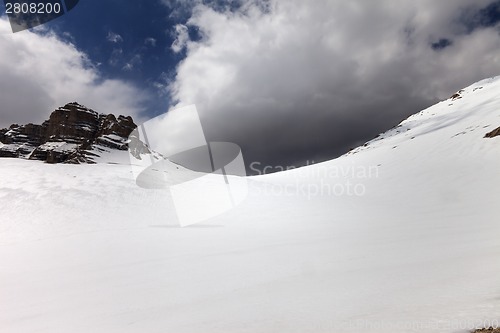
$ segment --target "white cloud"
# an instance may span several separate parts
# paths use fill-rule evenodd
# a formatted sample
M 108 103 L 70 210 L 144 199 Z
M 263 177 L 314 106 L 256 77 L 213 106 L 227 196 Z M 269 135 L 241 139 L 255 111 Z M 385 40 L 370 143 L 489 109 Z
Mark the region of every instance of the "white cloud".
M 123 55 L 123 49 L 119 48 L 114 48 L 112 51 L 109 59 L 108 62 L 111 66 L 116 66 L 122 61 Z
M 122 36 L 118 34 L 111 31 L 109 31 L 107 36 L 107 40 L 113 43 L 119 43 L 123 41 L 123 40 Z
M 188 30 L 187 26 L 181 24 L 177 24 L 176 26 L 175 24 L 175 35 L 176 39 L 174 41 L 171 46 L 171 48 L 175 53 L 179 53 L 180 52 L 187 46 L 187 42 L 189 41 L 189 37 Z
M 181 19 L 190 14 L 193 7 L 197 5 L 202 3 L 202 0 L 160 0 L 160 2 L 164 4 L 170 11 L 169 18 L 172 19 Z
M 155 38 L 149 37 L 145 39 L 144 44 L 147 45 L 154 47 L 156 46 L 157 40 Z
M 142 63 L 142 57 L 140 54 L 136 54 L 121 68 L 124 70 L 128 71 L 132 70 Z
M 145 93 L 124 81 L 102 79 L 96 67 L 92 65 L 85 54 L 76 49 L 74 45 L 63 41 L 53 33 L 38 34 L 28 31 L 11 34 L 8 22 L 0 18 L 0 71 L 2 75 L 0 79 L 0 108 L 1 112 L 0 127 L 4 127 L 14 123 L 39 123 L 47 118 L 51 111 L 60 106 L 73 101 L 77 101 L 100 112 L 131 115 L 137 120 L 142 110 L 141 105 L 145 97 Z
M 479 79 L 500 74 L 500 37 L 494 28 L 478 29 L 467 35 L 459 20 L 465 9 L 484 6 L 492 1 L 485 0 L 421 1 L 416 2 L 374 1 L 357 0 L 349 1 L 324 0 L 306 1 L 300 0 L 272 1 L 246 0 L 238 10 L 215 10 L 210 6 L 198 4 L 186 24 L 200 29 L 201 40 L 189 41 L 185 25 L 177 26 L 177 39 L 172 48 L 176 53 L 186 47 L 187 57 L 178 65 L 176 78 L 169 87 L 173 97 L 182 105 L 198 104 L 210 136 L 234 141 L 247 148 L 247 157 L 278 160 L 281 154 L 298 159 L 328 152 L 332 155 L 393 125 L 406 116 L 449 95 L 456 90 Z M 429 45 L 441 38 L 453 39 L 453 45 L 439 51 L 433 50 Z

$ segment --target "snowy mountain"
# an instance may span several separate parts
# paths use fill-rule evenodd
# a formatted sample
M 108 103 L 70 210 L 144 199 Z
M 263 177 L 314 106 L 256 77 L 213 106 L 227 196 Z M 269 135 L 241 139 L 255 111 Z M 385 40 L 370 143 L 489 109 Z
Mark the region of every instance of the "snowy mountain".
M 12 125 L 7 129 L 0 129 L 0 157 L 16 157 L 35 160 L 41 160 L 50 163 L 94 163 L 95 159 L 109 154 L 115 150 L 127 150 L 127 139 L 131 132 L 137 127 L 130 116 L 126 117 L 121 115 L 117 118 L 111 114 L 100 114 L 95 111 L 77 103 L 73 102 L 52 112 L 49 119 L 41 125 L 30 124 L 26 125 Z
M 129 164 L 51 164 L 20 159 L 0 158 L 0 328 L 6 332 L 106 332 L 190 332 L 464 332 L 498 323 L 500 303 L 500 252 L 498 210 L 500 191 L 500 76 L 475 83 L 450 98 L 412 116 L 368 143 L 334 160 L 284 172 L 247 178 L 249 195 L 241 205 L 203 223 L 184 228 L 177 227 L 172 194 L 168 189 L 145 189 L 138 186 Z M 162 171 L 167 178 L 183 178 L 173 164 Z M 127 151 L 116 151 L 126 161 Z

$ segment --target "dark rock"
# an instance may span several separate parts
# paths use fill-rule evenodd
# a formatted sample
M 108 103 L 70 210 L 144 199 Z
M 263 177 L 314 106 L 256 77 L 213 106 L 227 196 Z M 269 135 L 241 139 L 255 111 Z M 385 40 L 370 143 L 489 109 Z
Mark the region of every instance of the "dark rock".
M 123 138 L 127 138 L 133 130 L 137 127 L 130 116 L 126 117 L 122 115 L 119 116 L 117 120 L 114 115 L 110 114 L 108 115 L 101 115 L 99 120 L 100 124 L 98 133 L 97 134 L 97 139 L 98 143 L 104 146 L 111 148 L 122 150 L 127 150 L 127 146 L 126 141 L 123 141 Z
M 483 137 L 487 138 L 494 138 L 492 137 L 500 136 L 500 127 L 499 127 L 494 130 L 488 133 Z
M 487 328 L 484 328 L 478 329 L 472 332 L 475 333 L 500 333 L 500 327 L 491 327 Z
M 137 127 L 132 118 L 120 115 L 117 119 L 113 114 L 99 114 L 95 111 L 77 103 L 73 102 L 52 112 L 48 120 L 41 125 L 28 124 L 24 125 L 13 124 L 7 129 L 0 129 L 0 157 L 19 157 L 46 161 L 48 163 L 93 163 L 92 158 L 97 156 L 90 151 L 99 146 L 103 146 L 112 149 L 128 150 L 127 141 L 131 132 Z
M 4 149 L 0 148 L 0 158 L 15 158 L 19 157 L 17 151 L 18 150 L 12 150 Z
M 41 144 L 44 140 L 46 133 L 46 129 L 43 125 L 39 125 L 29 124 L 22 126 L 16 124 L 9 126 L 9 129 L 5 129 L 1 130 L 2 135 L 0 137 L 0 141 L 5 144 L 30 144 L 34 146 Z
M 454 100 L 460 99 L 462 98 L 461 94 L 465 91 L 464 90 L 460 90 L 456 93 L 454 94 L 449 98 L 453 101 Z
M 76 103 L 71 103 L 52 112 L 47 123 L 47 141 L 62 141 L 80 144 L 82 144 L 87 141 L 94 139 L 99 128 L 99 117 L 98 113 Z

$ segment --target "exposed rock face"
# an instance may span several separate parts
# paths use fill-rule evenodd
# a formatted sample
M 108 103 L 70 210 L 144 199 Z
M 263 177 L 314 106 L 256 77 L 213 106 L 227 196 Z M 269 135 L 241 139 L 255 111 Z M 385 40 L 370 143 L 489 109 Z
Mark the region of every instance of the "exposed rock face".
M 498 327 L 490 327 L 488 328 L 484 328 L 475 330 L 473 333 L 500 333 L 500 328 Z
M 494 130 L 490 132 L 485 135 L 485 138 L 492 138 L 498 136 L 500 136 L 500 127 L 499 127 Z
M 21 126 L 16 124 L 11 126 L 7 129 L 0 129 L 0 157 L 16 157 L 41 160 L 51 163 L 92 163 L 96 154 L 92 152 L 93 148 L 106 147 L 112 149 L 127 150 L 128 135 L 137 127 L 132 118 L 120 115 L 117 119 L 113 114 L 100 114 L 75 102 L 66 105 L 52 112 L 49 119 L 41 125 L 30 124 Z
M 454 94 L 449 98 L 453 101 L 459 99 L 463 98 L 462 97 L 462 95 L 461 95 L 464 91 L 465 90 L 460 90 L 456 93 Z
M 46 139 L 50 140 L 81 144 L 93 139 L 99 128 L 99 117 L 98 113 L 75 103 L 72 103 L 53 111 L 46 125 L 47 129 Z

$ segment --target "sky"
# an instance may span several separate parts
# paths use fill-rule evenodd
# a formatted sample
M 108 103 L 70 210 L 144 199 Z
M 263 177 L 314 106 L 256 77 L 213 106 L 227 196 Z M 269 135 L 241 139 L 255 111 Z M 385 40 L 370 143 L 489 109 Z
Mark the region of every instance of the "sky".
M 177 107 L 196 103 L 208 141 L 232 141 L 242 147 L 247 166 L 256 161 L 260 166 L 295 166 L 334 158 L 395 125 L 408 116 L 452 95 L 455 91 L 481 79 L 500 74 L 500 0 L 391 1 L 287 0 L 137 0 L 80 0 L 75 8 L 59 18 L 33 29 L 13 33 L 4 14 L 0 21 L 0 128 L 15 123 L 41 123 L 56 108 L 74 100 L 103 113 L 132 115 L 138 124 Z

